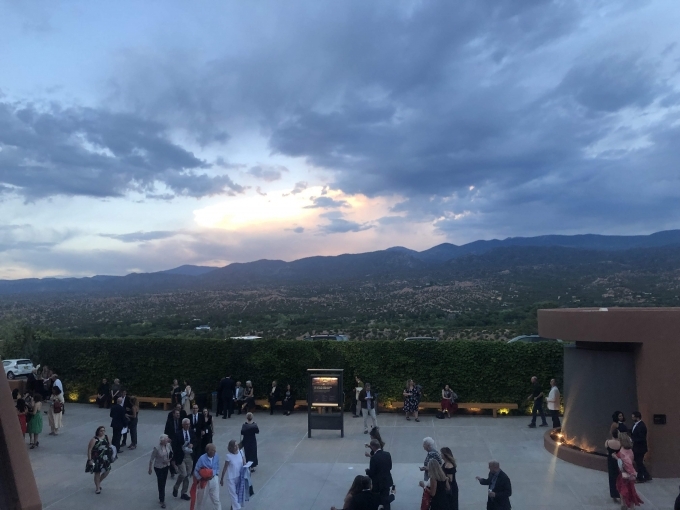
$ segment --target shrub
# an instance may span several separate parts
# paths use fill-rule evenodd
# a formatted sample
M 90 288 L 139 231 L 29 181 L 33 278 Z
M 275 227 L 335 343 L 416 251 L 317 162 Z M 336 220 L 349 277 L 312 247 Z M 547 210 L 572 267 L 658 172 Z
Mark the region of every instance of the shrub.
M 424 401 L 439 401 L 443 384 L 450 384 L 463 402 L 516 402 L 522 410 L 530 390 L 529 378 L 535 374 L 547 390 L 549 378 L 555 377 L 561 385 L 563 369 L 562 345 L 543 343 L 537 344 L 454 341 L 449 342 L 387 341 L 346 342 L 322 341 L 174 339 L 48 339 L 41 342 L 39 348 L 40 361 L 53 367 L 60 375 L 69 393 L 77 393 L 82 401 L 95 392 L 101 378 L 119 378 L 128 391 L 141 396 L 169 396 L 172 379 L 189 379 L 196 393 L 213 392 L 220 379 L 229 373 L 244 383 L 247 379 L 253 382 L 257 397 L 264 398 L 272 381 L 276 379 L 280 385 L 291 384 L 299 400 L 306 397 L 306 369 L 311 368 L 341 368 L 345 370 L 345 391 L 351 395 L 355 373 L 365 382 L 370 382 L 379 394 L 381 402 L 400 401 L 407 378 L 412 378 L 423 387 Z

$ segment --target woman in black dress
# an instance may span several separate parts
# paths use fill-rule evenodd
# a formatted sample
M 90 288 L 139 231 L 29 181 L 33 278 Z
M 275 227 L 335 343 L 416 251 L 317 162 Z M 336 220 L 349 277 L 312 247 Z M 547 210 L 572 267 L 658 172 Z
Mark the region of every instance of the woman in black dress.
M 206 446 L 212 442 L 214 429 L 213 428 L 213 421 L 209 411 L 206 407 L 203 410 L 202 421 L 198 421 L 201 425 L 201 452 L 206 452 Z
M 257 425 L 253 420 L 253 414 L 249 412 L 246 416 L 246 421 L 243 425 L 241 430 L 242 440 L 242 444 L 247 462 L 253 462 L 251 468 L 251 472 L 254 471 L 258 463 L 256 434 L 260 433 Z
M 456 479 L 456 471 L 457 465 L 452 453 L 451 449 L 447 447 L 443 447 L 440 451 L 443 462 L 442 469 L 444 473 L 448 478 L 450 489 L 449 495 L 450 499 L 450 503 L 449 510 L 458 510 L 459 507 L 458 502 L 458 487 Z
M 621 449 L 621 444 L 618 439 L 619 431 L 616 424 L 612 424 L 610 432 L 612 437 L 605 442 L 605 447 L 607 451 L 607 460 L 610 496 L 615 502 L 620 503 L 620 495 L 616 487 L 616 483 L 620 470 L 618 466 L 618 461 L 616 455 Z
M 625 423 L 625 418 L 624 414 L 620 411 L 615 411 L 612 416 L 613 423 L 615 423 L 619 433 L 627 433 L 629 429 L 628 428 Z
M 283 395 L 282 404 L 284 415 L 289 416 L 293 412 L 295 404 L 295 397 L 292 391 L 290 383 L 286 386 L 286 390 Z
M 177 379 L 174 379 L 171 388 L 171 403 L 173 409 L 177 404 L 182 405 L 182 395 L 181 397 L 182 390 L 179 385 Z
M 419 485 L 429 492 L 431 497 L 430 504 L 430 510 L 449 510 L 450 498 L 450 485 L 447 477 L 443 471 L 439 462 L 435 459 L 431 459 L 428 465 L 427 469 L 430 475 L 430 482 L 428 487 L 422 480 Z

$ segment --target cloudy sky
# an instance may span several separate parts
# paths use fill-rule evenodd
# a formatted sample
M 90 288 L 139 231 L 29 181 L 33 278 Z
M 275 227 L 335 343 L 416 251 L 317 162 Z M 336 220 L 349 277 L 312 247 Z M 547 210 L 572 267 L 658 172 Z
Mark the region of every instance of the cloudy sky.
M 266 258 L 290 260 L 309 255 L 369 251 L 399 245 L 421 250 L 440 243 L 556 233 L 641 234 L 680 227 L 680 5 L 675 1 L 405 1 L 389 0 L 213 2 L 160 1 L 70 2 L 0 0 L 0 278 L 105 274 L 160 270 L 187 263 L 216 265 Z

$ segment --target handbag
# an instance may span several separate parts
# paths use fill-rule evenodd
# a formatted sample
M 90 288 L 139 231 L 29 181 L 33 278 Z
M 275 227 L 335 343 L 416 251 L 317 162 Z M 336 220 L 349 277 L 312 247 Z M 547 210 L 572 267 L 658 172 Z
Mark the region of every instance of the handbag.
M 60 400 L 55 400 L 54 402 L 53 409 L 53 413 L 57 414 L 62 412 L 63 410 L 63 405 Z
M 85 473 L 93 473 L 94 469 L 94 464 L 89 460 L 87 460 L 86 463 L 85 469 Z

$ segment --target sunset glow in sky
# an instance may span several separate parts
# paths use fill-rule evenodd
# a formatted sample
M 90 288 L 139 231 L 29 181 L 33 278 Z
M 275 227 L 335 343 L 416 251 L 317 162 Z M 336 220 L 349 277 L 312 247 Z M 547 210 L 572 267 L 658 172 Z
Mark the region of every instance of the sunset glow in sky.
M 265 258 L 291 260 L 306 256 L 371 251 L 399 245 L 422 250 L 440 243 L 547 234 L 644 234 L 680 226 L 680 5 L 674 1 L 470 2 L 431 1 L 259 2 L 178 1 L 62 2 L 0 0 L 0 278 L 111 274 L 169 269 L 183 264 L 222 265 Z

